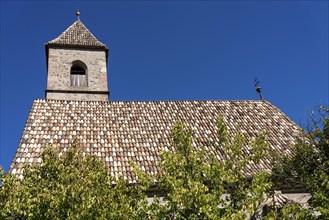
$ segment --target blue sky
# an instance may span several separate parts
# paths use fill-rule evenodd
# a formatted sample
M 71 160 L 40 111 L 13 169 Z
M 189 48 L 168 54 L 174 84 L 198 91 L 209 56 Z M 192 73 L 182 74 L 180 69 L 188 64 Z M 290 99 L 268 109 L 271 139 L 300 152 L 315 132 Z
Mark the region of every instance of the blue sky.
M 59 35 L 76 20 L 75 14 L 78 8 L 81 13 L 81 20 L 98 39 L 110 48 L 108 67 L 108 77 L 111 100 L 255 100 L 259 99 L 254 87 L 254 76 L 260 80 L 264 98 L 279 108 L 299 125 L 305 120 L 308 110 L 317 105 L 328 104 L 328 1 L 267 1 L 262 1 L 46 1 L 1 1 L 1 64 L 1 129 L 0 164 L 7 172 L 19 143 L 28 114 L 34 99 L 43 98 L 46 87 L 46 58 L 44 44 Z

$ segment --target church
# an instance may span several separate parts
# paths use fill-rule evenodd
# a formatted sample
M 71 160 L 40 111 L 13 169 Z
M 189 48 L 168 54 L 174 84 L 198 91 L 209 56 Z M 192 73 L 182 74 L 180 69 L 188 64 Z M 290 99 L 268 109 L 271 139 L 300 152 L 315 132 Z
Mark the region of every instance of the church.
M 266 100 L 238 100 L 234 101 L 218 100 L 174 101 L 110 101 L 107 74 L 107 68 L 109 51 L 108 47 L 97 39 L 81 21 L 78 14 L 78 19 L 61 34 L 56 38 L 45 44 L 47 65 L 47 86 L 45 92 L 45 99 L 36 99 L 33 103 L 18 147 L 10 168 L 10 172 L 22 178 L 24 169 L 27 164 L 41 163 L 41 153 L 44 148 L 51 145 L 61 147 L 65 152 L 76 138 L 87 153 L 95 155 L 101 159 L 109 169 L 112 176 L 116 178 L 122 176 L 132 184 L 136 181 L 130 161 L 135 161 L 147 174 L 154 175 L 160 172 L 157 164 L 160 160 L 160 150 L 169 148 L 171 141 L 171 131 L 176 121 L 180 121 L 192 130 L 194 137 L 193 146 L 203 146 L 214 153 L 219 160 L 224 159 L 223 151 L 215 151 L 208 143 L 216 140 L 216 120 L 218 116 L 222 117 L 228 128 L 228 132 L 240 132 L 248 138 L 256 137 L 261 131 L 268 131 L 268 142 L 271 148 L 278 150 L 284 154 L 290 154 L 290 148 L 295 142 L 296 138 L 303 136 L 303 130 L 288 117 L 276 107 Z M 260 170 L 270 170 L 269 161 L 264 159 L 260 166 L 250 166 L 247 172 L 251 174 Z M 246 145 L 245 153 L 249 150 Z

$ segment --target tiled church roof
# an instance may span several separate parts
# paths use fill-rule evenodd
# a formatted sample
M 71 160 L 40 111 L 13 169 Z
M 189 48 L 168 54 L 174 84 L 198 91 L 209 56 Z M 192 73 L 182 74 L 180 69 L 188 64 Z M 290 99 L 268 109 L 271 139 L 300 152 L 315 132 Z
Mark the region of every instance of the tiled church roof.
M 290 146 L 294 143 L 296 137 L 300 137 L 302 133 L 301 129 L 278 109 L 267 101 L 152 101 L 148 102 L 140 101 L 113 102 L 79 101 L 65 101 L 37 99 L 33 104 L 18 148 L 10 169 L 12 173 L 19 175 L 23 173 L 24 163 L 41 163 L 40 153 L 45 146 L 58 145 L 62 148 L 68 148 L 74 139 L 77 138 L 87 153 L 95 154 L 103 160 L 114 177 L 122 175 L 130 181 L 135 181 L 130 164 L 131 161 L 135 161 L 149 174 L 159 174 L 159 168 L 156 164 L 160 159 L 160 149 L 165 149 L 171 144 L 171 130 L 176 121 L 180 120 L 193 131 L 195 146 L 204 146 L 215 153 L 219 160 L 223 158 L 223 152 L 213 150 L 208 143 L 216 140 L 216 117 L 221 116 L 228 126 L 228 131 L 233 133 L 239 130 L 248 138 L 254 137 L 265 129 L 268 133 L 268 142 L 272 148 L 279 150 L 282 154 L 289 153 Z M 260 169 L 268 169 L 269 165 L 266 159 L 260 167 L 252 166 L 246 171 L 250 174 Z M 246 155 L 250 149 L 246 147 L 245 151 Z
M 80 20 L 78 20 L 75 22 L 62 33 L 61 35 L 54 39 L 46 43 L 46 45 L 57 45 L 64 46 L 62 45 L 75 46 L 82 46 L 102 48 L 107 49 L 106 45 L 102 43 L 98 40 L 96 38 L 86 27 Z

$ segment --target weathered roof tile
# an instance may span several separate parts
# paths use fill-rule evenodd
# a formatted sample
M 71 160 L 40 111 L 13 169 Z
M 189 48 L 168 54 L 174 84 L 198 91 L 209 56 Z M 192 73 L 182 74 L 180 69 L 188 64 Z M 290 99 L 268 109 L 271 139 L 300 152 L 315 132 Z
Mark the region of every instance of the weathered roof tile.
M 80 20 L 78 20 L 75 22 L 62 33 L 61 35 L 54 39 L 46 43 L 46 45 L 72 46 L 93 47 L 102 48 L 107 49 L 106 45 L 100 42 L 87 28 Z
M 180 120 L 191 129 L 195 138 L 193 146 L 203 146 L 215 153 L 217 158 L 222 161 L 225 157 L 223 149 L 216 149 L 209 145 L 209 141 L 216 141 L 216 117 L 221 116 L 226 123 L 229 131 L 234 134 L 239 130 L 248 138 L 257 136 L 261 131 L 268 131 L 268 142 L 273 149 L 279 150 L 283 153 L 289 153 L 292 145 L 297 137 L 301 137 L 302 130 L 278 109 L 267 101 L 162 101 L 140 102 L 136 101 L 124 102 L 107 102 L 65 101 L 37 99 L 33 104 L 18 148 L 10 169 L 13 174 L 22 175 L 24 163 L 40 163 L 40 155 L 43 149 L 51 144 L 61 146 L 65 151 L 76 137 L 86 153 L 94 154 L 102 159 L 114 177 L 122 175 L 131 182 L 136 182 L 129 161 L 133 161 L 140 165 L 143 170 L 150 174 L 160 173 L 157 163 L 160 159 L 160 149 L 170 149 L 171 137 L 170 133 L 176 121 Z M 261 169 L 269 169 L 269 161 L 265 158 L 259 167 L 251 164 L 246 172 L 251 174 Z M 245 155 L 250 153 L 250 149 L 247 145 L 244 150 Z

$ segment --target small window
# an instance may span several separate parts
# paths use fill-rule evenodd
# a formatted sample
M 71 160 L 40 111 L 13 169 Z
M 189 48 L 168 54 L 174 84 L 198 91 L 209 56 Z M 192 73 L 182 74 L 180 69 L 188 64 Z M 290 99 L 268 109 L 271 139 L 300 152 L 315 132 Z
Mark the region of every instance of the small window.
M 70 76 L 71 78 L 71 86 L 77 86 L 84 87 L 88 86 L 87 81 L 87 72 L 86 74 L 87 69 L 85 65 L 80 61 L 78 62 L 74 62 L 71 68 Z

